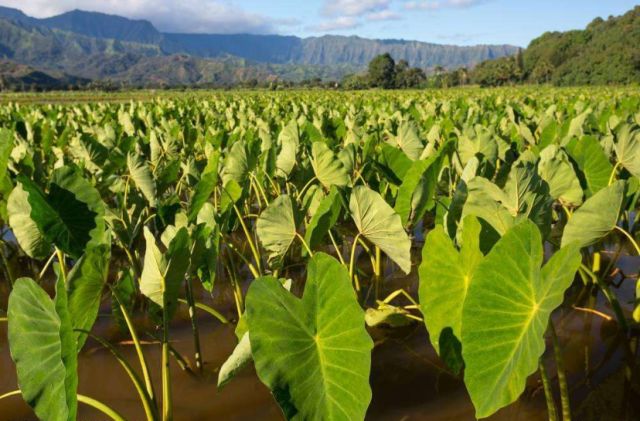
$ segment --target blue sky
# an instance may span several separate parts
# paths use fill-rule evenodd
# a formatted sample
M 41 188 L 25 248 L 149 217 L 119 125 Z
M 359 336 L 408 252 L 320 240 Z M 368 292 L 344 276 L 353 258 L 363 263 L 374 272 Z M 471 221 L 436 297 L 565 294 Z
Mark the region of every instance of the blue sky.
M 112 0 L 0 0 L 1 5 L 19 8 L 33 16 L 44 17 L 74 9 L 92 10 L 149 20 L 162 30 L 169 32 L 252 33 L 273 33 L 303 36 L 317 36 L 325 34 L 355 35 L 372 38 L 398 38 L 459 45 L 488 44 L 511 44 L 525 47 L 533 38 L 547 31 L 577 29 L 582 28 L 597 16 L 619 15 L 635 6 L 637 2 L 621 0 L 366 0 Z

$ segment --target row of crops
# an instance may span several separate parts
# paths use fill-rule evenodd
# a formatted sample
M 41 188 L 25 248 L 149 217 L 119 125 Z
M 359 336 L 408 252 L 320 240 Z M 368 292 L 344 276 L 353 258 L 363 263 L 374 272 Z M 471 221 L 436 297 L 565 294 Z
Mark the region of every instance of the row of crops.
M 91 406 L 114 420 L 125 419 L 110 402 L 78 393 L 78 355 L 89 342 L 108 349 L 126 373 L 148 420 L 180 418 L 172 403 L 174 363 L 197 376 L 205 365 L 202 348 L 216 346 L 201 340 L 201 319 L 213 315 L 222 322 L 236 321 L 237 346 L 217 373 L 219 389 L 251 365 L 288 419 L 364 420 L 372 397 L 370 378 L 373 328 L 395 329 L 408 324 L 424 324 L 443 367 L 463 380 L 478 418 L 488 417 L 517 400 L 535 372 L 543 383 L 549 419 L 571 419 L 572 408 L 561 356 L 544 350 L 561 347 L 550 315 L 565 301 L 565 292 L 575 284 L 591 286 L 603 299 L 625 342 L 628 384 L 637 384 L 637 337 L 640 309 L 617 295 L 610 276 L 619 257 L 640 254 L 638 219 L 640 188 L 640 95 L 629 90 L 585 90 L 471 90 L 440 93 L 250 93 L 155 99 L 148 102 L 27 105 L 8 104 L 0 107 L 0 213 L 2 283 L 7 295 L 0 305 L 19 390 L 0 390 L 0 401 L 22 397 L 41 420 L 76 420 L 79 404 Z M 127 332 L 135 348 L 135 361 L 124 358 L 119 347 L 92 331 L 99 313 L 107 313 L 112 323 Z M 183 355 L 172 346 L 172 323 L 180 306 L 188 309 L 192 339 L 191 355 Z M 204 302 L 201 294 L 216 296 L 223 287 L 231 289 L 232 317 Z M 161 348 L 162 364 L 152 365 L 141 342 L 152 336 Z M 418 272 L 418 285 L 392 289 L 388 278 Z M 623 282 L 636 282 L 638 273 L 629 273 Z

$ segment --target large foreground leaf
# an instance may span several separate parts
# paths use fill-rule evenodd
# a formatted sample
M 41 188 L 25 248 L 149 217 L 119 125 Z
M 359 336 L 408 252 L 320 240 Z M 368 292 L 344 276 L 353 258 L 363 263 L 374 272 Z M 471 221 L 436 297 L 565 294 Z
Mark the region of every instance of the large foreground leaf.
M 365 186 L 358 186 L 353 189 L 350 199 L 349 206 L 351 214 L 360 234 L 377 246 L 384 252 L 406 273 L 411 272 L 411 241 L 404 230 L 400 216 L 393 210 L 379 194 Z
M 564 247 L 557 252 L 541 270 L 543 254 L 541 233 L 531 221 L 524 221 L 509 230 L 477 267 L 464 304 L 462 319 L 462 352 L 465 363 L 465 383 L 475 407 L 477 418 L 484 418 L 516 400 L 524 390 L 527 377 L 536 371 L 539 358 L 545 350 L 544 334 L 551 312 L 562 303 L 565 290 L 570 286 L 580 262 L 579 248 L 574 244 Z
M 66 308 L 66 293 L 62 281 L 58 284 L 56 300 L 52 301 L 44 290 L 31 279 L 21 278 L 16 281 L 9 299 L 8 310 L 8 333 L 11 355 L 16 365 L 19 386 L 24 399 L 34 410 L 39 419 L 46 421 L 59 421 L 66 420 L 75 421 L 77 408 L 76 392 L 77 388 L 77 350 L 70 320 Z
M 246 309 L 252 352 L 259 377 L 272 391 L 288 419 L 311 420 L 363 420 L 371 397 L 369 381 L 372 341 L 365 328 L 363 312 L 358 304 L 350 283 L 347 270 L 329 255 L 318 253 L 310 260 L 305 290 L 301 300 L 286 290 L 278 280 L 272 277 L 263 277 L 253 282 L 247 296 Z
M 582 247 L 588 246 L 596 242 L 604 237 L 615 228 L 624 196 L 625 181 L 618 181 L 610 186 L 601 190 L 590 198 L 572 215 L 564 229 L 562 240 L 562 246 L 572 242 L 576 242 Z

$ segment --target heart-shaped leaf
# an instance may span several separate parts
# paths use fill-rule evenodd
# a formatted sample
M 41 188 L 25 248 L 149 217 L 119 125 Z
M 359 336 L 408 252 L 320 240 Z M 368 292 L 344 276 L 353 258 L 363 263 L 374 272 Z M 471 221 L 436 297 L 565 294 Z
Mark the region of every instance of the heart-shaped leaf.
M 333 186 L 328 195 L 321 200 L 310 221 L 306 228 L 305 236 L 305 240 L 310 248 L 313 249 L 320 245 L 322 241 L 330 230 L 336 223 L 340 214 L 342 207 L 342 203 L 339 191 Z
M 350 199 L 349 206 L 351 214 L 360 234 L 377 246 L 407 274 L 411 271 L 411 241 L 404 230 L 400 216 L 393 210 L 379 194 L 365 186 L 358 186 L 353 189 Z
M 291 172 L 296 163 L 298 149 L 300 140 L 298 126 L 296 121 L 293 120 L 283 128 L 278 137 L 278 143 L 280 146 L 279 152 L 276 159 L 276 175 L 280 177 L 287 178 Z
M 599 142 L 593 136 L 585 136 L 578 140 L 574 140 L 567 145 L 567 150 L 572 159 L 576 162 L 585 180 L 585 191 L 588 198 L 607 186 L 613 168 L 608 158 Z
M 256 223 L 256 228 L 258 236 L 264 248 L 270 252 L 269 259 L 276 261 L 282 258 L 286 254 L 297 235 L 297 218 L 289 195 L 281 195 L 270 203 L 266 209 L 261 214 Z
M 617 132 L 618 141 L 615 145 L 615 150 L 618 161 L 623 166 L 634 176 L 640 178 L 640 131 L 631 129 L 630 125 L 624 124 Z
M 550 145 L 540 153 L 540 160 L 538 166 L 538 174 L 549 184 L 550 194 L 554 199 L 558 199 L 564 204 L 575 206 L 581 205 L 584 194 L 578 178 L 572 166 L 566 153 L 555 145 Z
M 270 388 L 288 419 L 349 420 L 363 420 L 371 397 L 369 381 L 372 341 L 365 328 L 364 314 L 357 301 L 351 286 L 347 270 L 333 258 L 323 253 L 316 253 L 309 263 L 307 279 L 303 298 L 299 299 L 285 289 L 279 281 L 272 277 L 259 278 L 252 283 L 246 298 L 246 311 L 252 352 L 258 376 Z
M 127 158 L 127 164 L 130 178 L 146 199 L 151 207 L 157 207 L 156 190 L 156 184 L 148 164 L 142 156 L 132 153 L 130 153 Z
M 311 163 L 316 177 L 325 188 L 328 189 L 333 185 L 340 186 L 346 186 L 349 182 L 349 178 L 345 169 L 342 163 L 335 155 L 326 143 L 322 142 L 314 142 L 312 145 L 312 152 Z
M 484 418 L 516 400 L 524 390 L 527 377 L 536 371 L 539 358 L 545 350 L 544 334 L 551 312 L 562 303 L 565 290 L 570 286 L 581 260 L 578 245 L 570 244 L 557 251 L 542 269 L 543 255 L 542 238 L 538 229 L 531 221 L 525 220 L 512 228 L 499 240 L 491 251 L 477 266 L 464 303 L 462 317 L 462 353 L 466 367 L 464 380 L 475 407 L 477 418 Z

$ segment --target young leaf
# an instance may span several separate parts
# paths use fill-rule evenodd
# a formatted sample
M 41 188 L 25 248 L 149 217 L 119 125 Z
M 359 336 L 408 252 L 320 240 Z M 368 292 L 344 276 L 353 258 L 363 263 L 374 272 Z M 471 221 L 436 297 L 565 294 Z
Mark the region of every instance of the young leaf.
M 293 120 L 283 128 L 278 137 L 278 142 L 280 145 L 280 150 L 277 156 L 276 163 L 276 175 L 280 177 L 287 178 L 291 172 L 296 163 L 297 153 L 300 140 L 299 135 L 297 121 Z
M 32 209 L 28 199 L 30 194 L 23 188 L 22 183 L 18 183 L 12 191 L 8 198 L 7 206 L 8 218 L 9 224 L 18 243 L 22 249 L 29 257 L 37 259 L 46 257 L 50 253 L 51 245 L 40 230 L 37 224 L 31 217 Z
M 156 239 L 146 226 L 143 232 L 146 240 L 146 247 L 143 270 L 140 280 L 140 291 L 153 302 L 169 314 L 169 318 L 172 316 L 177 304 L 179 289 L 189 265 L 189 236 L 185 227 L 178 230 L 166 251 L 161 250 L 162 244 L 157 244 Z
M 152 174 L 147 162 L 145 162 L 143 157 L 136 154 L 130 153 L 127 158 L 127 163 L 129 174 L 136 187 L 137 187 L 146 199 L 151 207 L 157 207 L 156 190 L 156 185 Z
M 351 214 L 360 234 L 377 246 L 407 274 L 411 271 L 411 241 L 404 230 L 400 216 L 393 210 L 379 194 L 365 186 L 358 186 L 353 189 L 350 199 L 349 206 Z
M 625 124 L 622 128 L 618 130 L 618 141 L 615 145 L 615 150 L 618 161 L 634 176 L 640 178 L 640 132 L 637 130 L 631 130 L 630 126 Z
M 247 295 L 246 310 L 252 352 L 258 376 L 273 392 L 287 419 L 363 420 L 372 395 L 369 382 L 372 342 L 365 328 L 363 312 L 356 299 L 349 280 L 347 270 L 334 259 L 324 253 L 316 253 L 309 263 L 307 279 L 303 298 L 299 299 L 285 289 L 279 281 L 272 277 L 263 277 L 252 283 Z
M 305 236 L 305 240 L 310 248 L 313 249 L 321 243 L 329 231 L 336 223 L 342 208 L 342 204 L 339 191 L 333 186 L 328 195 L 323 198 L 306 228 Z
M 591 196 L 607 186 L 613 168 L 607 156 L 598 141 L 593 136 L 585 136 L 578 140 L 574 140 L 567 145 L 567 151 L 571 157 L 577 164 L 584 177 L 586 183 L 585 190 L 587 197 Z
M 584 194 L 578 178 L 570 162 L 566 153 L 555 145 L 550 145 L 540 153 L 540 160 L 538 166 L 538 174 L 548 183 L 551 196 L 565 204 L 576 206 L 581 205 Z
M 484 418 L 516 400 L 524 389 L 527 377 L 535 371 L 545 347 L 544 335 L 551 312 L 562 303 L 565 290 L 570 286 L 581 260 L 578 245 L 571 244 L 559 250 L 541 270 L 543 258 L 542 239 L 538 229 L 532 222 L 525 220 L 512 228 L 503 236 L 477 267 L 463 307 L 462 320 L 462 353 L 466 367 L 464 380 L 476 410 L 476 417 Z

